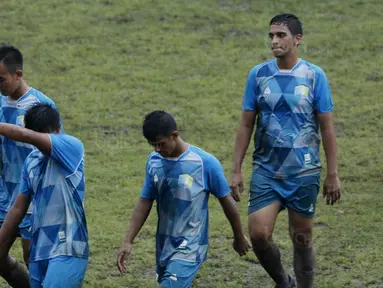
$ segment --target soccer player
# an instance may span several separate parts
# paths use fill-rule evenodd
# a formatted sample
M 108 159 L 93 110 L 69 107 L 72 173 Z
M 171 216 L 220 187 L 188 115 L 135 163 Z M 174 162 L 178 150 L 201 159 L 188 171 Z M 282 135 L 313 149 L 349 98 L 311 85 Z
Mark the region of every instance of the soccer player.
M 66 134 L 60 133 L 61 125 L 58 111 L 47 104 L 38 103 L 31 107 L 24 116 L 25 128 L 15 125 L 0 123 L 0 135 L 16 141 L 30 144 L 38 148 L 30 153 L 25 161 L 19 190 L 20 192 L 12 208 L 8 213 L 0 231 L 0 259 L 7 259 L 8 251 L 18 230 L 19 225 L 26 214 L 31 201 L 33 201 L 32 238 L 29 264 L 30 284 L 32 288 L 43 287 L 81 287 L 87 268 L 89 251 L 86 219 L 83 205 L 85 188 L 84 179 L 84 148 L 82 142 L 76 138 Z
M 117 257 L 117 267 L 123 274 L 126 270 L 125 259 L 131 254 L 133 241 L 146 220 L 151 210 L 154 199 L 157 203 L 158 223 L 156 241 L 156 248 L 157 280 L 161 287 L 189 287 L 206 257 L 208 248 L 208 201 L 210 193 L 218 198 L 226 216 L 230 222 L 234 233 L 233 248 L 241 255 L 245 255 L 249 248 L 250 244 L 243 232 L 238 211 L 230 193 L 230 189 L 219 161 L 212 155 L 198 148 L 183 141 L 179 134 L 175 120 L 171 115 L 163 111 L 154 111 L 146 115 L 143 125 L 143 133 L 149 144 L 153 146 L 155 150 L 149 155 L 146 166 L 146 176 L 140 198 L 131 217 L 129 228 Z
M 0 106 L 0 122 L 24 126 L 24 115 L 28 107 L 36 103 L 48 103 L 55 107 L 55 103 L 42 93 L 35 89 L 28 86 L 23 77 L 23 56 L 19 50 L 11 46 L 0 46 Z M 0 182 L 0 228 L 10 208 L 15 201 L 19 191 L 19 185 L 24 161 L 32 150 L 33 146 L 0 136 L 1 148 L 0 152 L 2 160 L 0 164 L 2 168 Z M 21 238 L 24 262 L 28 265 L 29 250 L 30 248 L 31 208 L 20 224 L 18 234 Z M 19 271 L 16 278 L 23 283 L 28 280 L 27 270 L 23 268 L 21 264 L 12 260 L 12 266 Z M 8 282 L 8 277 L 3 270 L 10 270 L 4 266 L 8 263 L 0 261 L 0 273 Z
M 321 140 L 319 129 L 322 135 L 327 164 L 327 176 L 324 183 L 324 195 L 327 199 L 327 204 L 334 204 L 340 197 L 340 184 L 337 171 L 336 150 L 336 140 L 333 123 L 333 103 L 328 81 L 324 72 L 321 68 L 298 57 L 298 48 L 303 34 L 300 20 L 292 14 L 281 14 L 272 18 L 270 22 L 269 38 L 274 59 L 256 66 L 249 73 L 244 95 L 242 117 L 236 138 L 232 170 L 231 187 L 234 199 L 238 202 L 243 189 L 243 181 L 241 167 L 256 122 L 255 145 L 248 211 L 249 232 L 255 254 L 266 271 L 279 287 L 295 287 L 294 278 L 286 274 L 281 264 L 279 248 L 271 241 L 276 219 L 280 210 L 287 208 L 289 219 L 289 228 L 294 250 L 294 269 L 298 287 L 308 288 L 313 286 L 315 260 L 312 239 L 313 220 L 320 183 L 320 146 Z

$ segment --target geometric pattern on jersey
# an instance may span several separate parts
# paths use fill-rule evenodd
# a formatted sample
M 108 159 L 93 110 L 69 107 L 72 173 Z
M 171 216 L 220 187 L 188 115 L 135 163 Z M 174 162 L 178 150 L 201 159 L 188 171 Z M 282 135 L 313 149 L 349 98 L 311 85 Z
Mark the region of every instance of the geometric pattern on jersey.
M 84 199 L 85 187 L 83 148 L 81 141 L 74 137 L 63 134 L 50 134 L 52 145 L 52 153 L 51 157 L 44 156 L 39 150 L 35 150 L 26 158 L 23 174 L 23 179 L 20 186 L 21 192 L 25 195 L 32 197 L 33 204 L 32 223 L 32 242 L 30 256 L 30 262 L 62 256 L 70 256 L 82 258 L 88 258 L 89 253 L 87 225 L 83 203 Z
M 321 139 L 319 131 L 319 125 L 316 115 L 317 111 L 323 113 L 332 111 L 333 106 L 330 89 L 324 72 L 319 67 L 301 59 L 291 71 L 280 71 L 274 59 L 253 68 L 249 74 L 249 78 L 246 87 L 243 104 L 243 110 L 257 111 L 256 131 L 254 137 L 255 150 L 253 156 L 254 168 L 259 172 L 269 177 L 282 179 L 305 176 L 318 173 L 321 167 L 320 156 L 320 147 Z
M 142 190 L 141 197 L 156 200 L 157 204 L 158 224 L 156 238 L 156 264 L 163 267 L 171 260 L 177 259 L 192 262 L 200 262 L 205 261 L 208 248 L 208 201 L 210 193 L 218 198 L 226 196 L 230 191 L 220 163 L 214 156 L 190 144 L 188 150 L 176 159 L 163 158 L 159 153 L 153 152 L 148 157 L 145 183 Z
M 32 145 L 16 141 L 0 135 L 1 144 L 1 173 L 0 210 L 8 212 L 16 200 L 19 190 L 19 185 L 22 173 L 24 162 L 27 157 L 34 148 Z M 0 95 L 1 100 L 0 103 L 0 122 L 5 123 L 12 124 L 24 127 L 24 116 L 29 107 L 37 103 L 46 103 L 51 105 L 56 108 L 55 104 L 52 100 L 42 93 L 34 88 L 30 88 L 27 93 L 26 93 L 16 101 L 15 101 L 8 97 Z M 31 213 L 32 209 L 30 206 L 28 213 Z

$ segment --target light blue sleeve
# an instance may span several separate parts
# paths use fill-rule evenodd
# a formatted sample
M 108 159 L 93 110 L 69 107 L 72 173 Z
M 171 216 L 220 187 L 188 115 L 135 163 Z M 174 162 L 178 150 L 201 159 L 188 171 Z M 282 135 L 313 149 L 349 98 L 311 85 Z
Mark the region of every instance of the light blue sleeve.
M 144 183 L 141 192 L 141 197 L 144 198 L 152 200 L 156 199 L 156 196 L 155 189 L 152 177 L 150 174 L 149 169 L 149 159 L 151 158 L 148 158 L 146 165 L 146 170 Z
M 314 107 L 317 112 L 322 113 L 327 113 L 332 111 L 334 106 L 332 99 L 332 96 L 328 80 L 323 70 L 317 66 L 314 69 L 316 73 L 315 74 L 314 100 Z
M 51 141 L 52 148 L 51 157 L 53 158 L 61 164 L 65 171 L 65 177 L 69 176 L 76 172 L 83 158 L 84 154 L 84 146 L 80 140 L 72 136 L 64 134 L 49 134 Z
M 208 191 L 218 198 L 221 198 L 228 195 L 231 191 L 227 181 L 221 164 L 217 158 L 212 155 L 204 160 L 204 166 Z
M 31 197 L 32 197 L 32 189 L 30 185 L 29 174 L 27 168 L 27 161 L 25 161 L 23 168 L 22 175 L 19 188 L 20 193 L 26 196 Z
M 258 70 L 255 66 L 249 73 L 245 89 L 242 106 L 242 109 L 246 111 L 255 111 L 256 109 L 257 101 L 257 97 L 258 85 L 256 79 L 256 75 Z

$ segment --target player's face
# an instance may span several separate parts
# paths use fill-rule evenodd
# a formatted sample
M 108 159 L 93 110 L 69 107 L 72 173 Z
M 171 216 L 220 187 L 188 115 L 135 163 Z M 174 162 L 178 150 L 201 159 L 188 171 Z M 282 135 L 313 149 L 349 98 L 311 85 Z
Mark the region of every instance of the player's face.
M 149 143 L 154 149 L 157 152 L 163 157 L 165 158 L 167 157 L 171 157 L 176 147 L 176 137 L 178 136 L 171 134 L 173 135 L 171 135 L 167 137 L 160 136 L 156 137 L 155 142 L 149 142 Z
M 0 64 L 0 91 L 2 95 L 7 96 L 12 96 L 19 87 L 20 85 L 20 77 L 19 73 L 22 71 L 16 71 L 16 73 L 9 73 L 6 66 L 4 64 Z
M 294 36 L 290 31 L 286 25 L 280 25 L 274 24 L 270 26 L 269 37 L 271 44 L 271 49 L 274 56 L 278 58 L 284 57 L 291 53 L 295 49 L 300 42 L 301 36 L 299 35 Z

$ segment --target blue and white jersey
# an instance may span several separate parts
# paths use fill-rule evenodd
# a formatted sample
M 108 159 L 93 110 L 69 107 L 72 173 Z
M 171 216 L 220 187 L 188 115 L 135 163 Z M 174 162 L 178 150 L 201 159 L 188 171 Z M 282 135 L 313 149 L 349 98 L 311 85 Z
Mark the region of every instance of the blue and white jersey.
M 256 132 L 254 137 L 255 149 L 253 156 L 254 169 L 258 172 L 269 177 L 282 179 L 298 177 L 319 173 L 321 168 L 320 155 L 320 141 L 319 124 L 317 118 L 317 113 L 324 113 L 331 112 L 333 108 L 333 103 L 329 85 L 325 74 L 321 68 L 306 61 L 300 59 L 292 70 L 284 71 L 279 69 L 275 59 L 253 67 L 249 74 L 243 101 L 243 111 L 255 111 L 257 115 Z
M 191 262 L 203 262 L 206 258 L 208 247 L 208 201 L 210 193 L 219 199 L 231 193 L 220 162 L 212 155 L 194 146 L 190 145 L 187 151 L 175 159 L 163 158 L 159 153 L 153 152 L 148 156 L 145 182 L 142 190 L 141 197 L 156 200 L 157 204 L 158 221 L 156 241 L 156 257 L 157 265 L 164 266 L 171 260 L 178 259 Z
M 45 156 L 38 150 L 32 151 L 25 161 L 20 189 L 21 193 L 32 198 L 33 203 L 32 224 L 32 240 L 30 256 L 31 262 L 53 258 L 59 256 L 71 256 L 81 258 L 88 258 L 89 253 L 87 224 L 83 205 L 85 188 L 84 161 L 84 148 L 82 142 L 76 138 L 65 134 L 49 134 L 52 145 L 52 152 L 50 156 Z
M 32 145 L 20 142 L 17 142 L 4 136 L 0 136 L 1 146 L 1 162 L 0 195 L 0 211 L 8 212 L 14 203 L 19 193 L 19 184 L 21 179 L 24 161 L 34 148 Z M 34 88 L 30 88 L 22 97 L 15 101 L 8 97 L 0 95 L 0 122 L 5 123 L 12 124 L 24 127 L 24 116 L 27 110 L 36 103 L 46 103 L 57 109 L 55 103 L 45 95 Z M 31 209 L 27 212 L 31 213 Z M 0 219 L 1 221 L 5 219 Z

